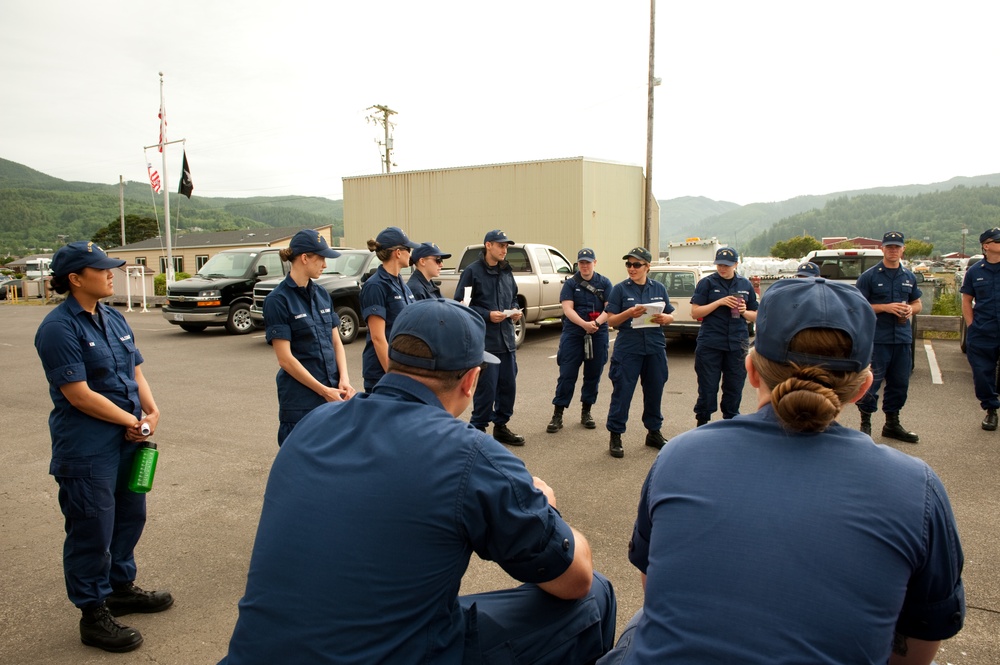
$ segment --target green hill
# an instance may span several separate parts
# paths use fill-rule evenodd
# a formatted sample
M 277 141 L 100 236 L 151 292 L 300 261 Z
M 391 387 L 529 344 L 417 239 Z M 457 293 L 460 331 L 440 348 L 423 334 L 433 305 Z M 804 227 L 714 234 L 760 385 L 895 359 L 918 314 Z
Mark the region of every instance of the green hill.
M 50 251 L 64 240 L 90 239 L 97 230 L 117 220 L 119 216 L 119 186 L 64 181 L 7 160 L 0 159 L 0 257 Z M 302 226 L 312 227 L 333 224 L 335 237 L 343 235 L 343 202 L 317 197 L 285 196 L 281 197 L 223 198 L 200 197 L 196 194 L 191 200 L 171 193 L 171 215 L 174 233 Z M 156 211 L 148 182 L 126 182 L 124 189 L 126 215 L 136 214 L 151 217 L 161 215 L 162 196 L 156 195 Z
M 970 177 L 955 177 L 945 182 L 922 185 L 908 185 L 848 191 L 822 195 L 800 196 L 782 202 L 766 203 L 755 203 L 708 215 L 695 220 L 686 217 L 683 223 L 675 223 L 664 214 L 664 210 L 671 210 L 669 203 L 676 200 L 661 202 L 660 229 L 660 249 L 665 249 L 668 242 L 682 240 L 690 236 L 718 237 L 721 242 L 750 249 L 748 243 L 770 229 L 780 221 L 813 210 L 822 210 L 829 201 L 866 195 L 884 195 L 892 197 L 913 197 L 923 194 L 948 191 L 958 187 L 977 188 L 985 185 L 1000 186 L 1000 174 Z M 835 229 L 825 235 L 861 235 Z M 943 227 L 938 235 L 944 240 L 946 235 Z M 801 235 L 802 228 L 788 236 Z M 753 244 L 758 251 L 761 245 Z M 952 250 L 960 250 L 960 244 Z M 779 233 L 791 232 L 786 229 Z

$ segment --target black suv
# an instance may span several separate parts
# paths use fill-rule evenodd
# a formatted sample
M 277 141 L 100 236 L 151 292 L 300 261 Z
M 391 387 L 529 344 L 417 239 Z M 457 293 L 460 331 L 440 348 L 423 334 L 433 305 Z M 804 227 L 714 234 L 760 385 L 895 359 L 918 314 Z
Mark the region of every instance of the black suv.
M 214 256 L 200 269 L 196 275 L 169 285 L 167 291 L 167 304 L 162 310 L 164 318 L 188 332 L 200 332 L 209 326 L 224 326 L 230 334 L 245 334 L 251 332 L 255 326 L 250 314 L 254 285 L 265 276 L 282 276 L 288 272 L 288 265 L 279 258 L 280 248 L 261 247 L 226 250 Z

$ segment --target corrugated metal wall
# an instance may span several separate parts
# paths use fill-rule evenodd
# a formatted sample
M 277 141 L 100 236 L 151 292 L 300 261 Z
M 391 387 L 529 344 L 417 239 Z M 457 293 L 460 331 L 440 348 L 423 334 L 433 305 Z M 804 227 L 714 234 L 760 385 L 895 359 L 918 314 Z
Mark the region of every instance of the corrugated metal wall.
M 573 262 L 580 247 L 591 246 L 598 255 L 598 271 L 617 282 L 626 277 L 620 258 L 629 248 L 642 243 L 644 180 L 641 167 L 576 158 L 343 178 L 345 246 L 362 247 L 384 227 L 399 226 L 416 242 L 433 241 L 455 256 L 444 264 L 454 268 L 461 250 L 467 245 L 481 242 L 486 232 L 499 227 L 517 242 L 536 242 L 556 246 Z M 656 248 L 658 237 L 651 244 Z

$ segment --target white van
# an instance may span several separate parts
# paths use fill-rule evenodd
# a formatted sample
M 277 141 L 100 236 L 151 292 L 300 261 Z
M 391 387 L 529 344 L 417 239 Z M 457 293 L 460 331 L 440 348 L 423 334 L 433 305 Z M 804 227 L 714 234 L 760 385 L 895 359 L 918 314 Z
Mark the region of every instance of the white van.
M 881 262 L 883 258 L 883 252 L 879 249 L 830 249 L 810 251 L 801 262 L 811 261 L 820 267 L 820 276 L 830 280 L 846 282 L 853 285 L 863 272 Z

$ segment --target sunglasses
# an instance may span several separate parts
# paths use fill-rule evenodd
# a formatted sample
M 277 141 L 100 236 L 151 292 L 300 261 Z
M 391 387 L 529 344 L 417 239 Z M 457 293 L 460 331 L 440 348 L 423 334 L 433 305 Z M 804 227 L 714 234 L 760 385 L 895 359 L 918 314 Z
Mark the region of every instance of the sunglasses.
M 626 261 L 625 264 L 627 268 L 639 269 L 640 268 L 645 266 L 647 264 L 640 262 L 630 262 Z
M 439 257 L 435 257 L 434 259 L 433 257 L 434 262 L 440 265 L 442 265 L 444 261 L 443 260 L 443 259 Z

